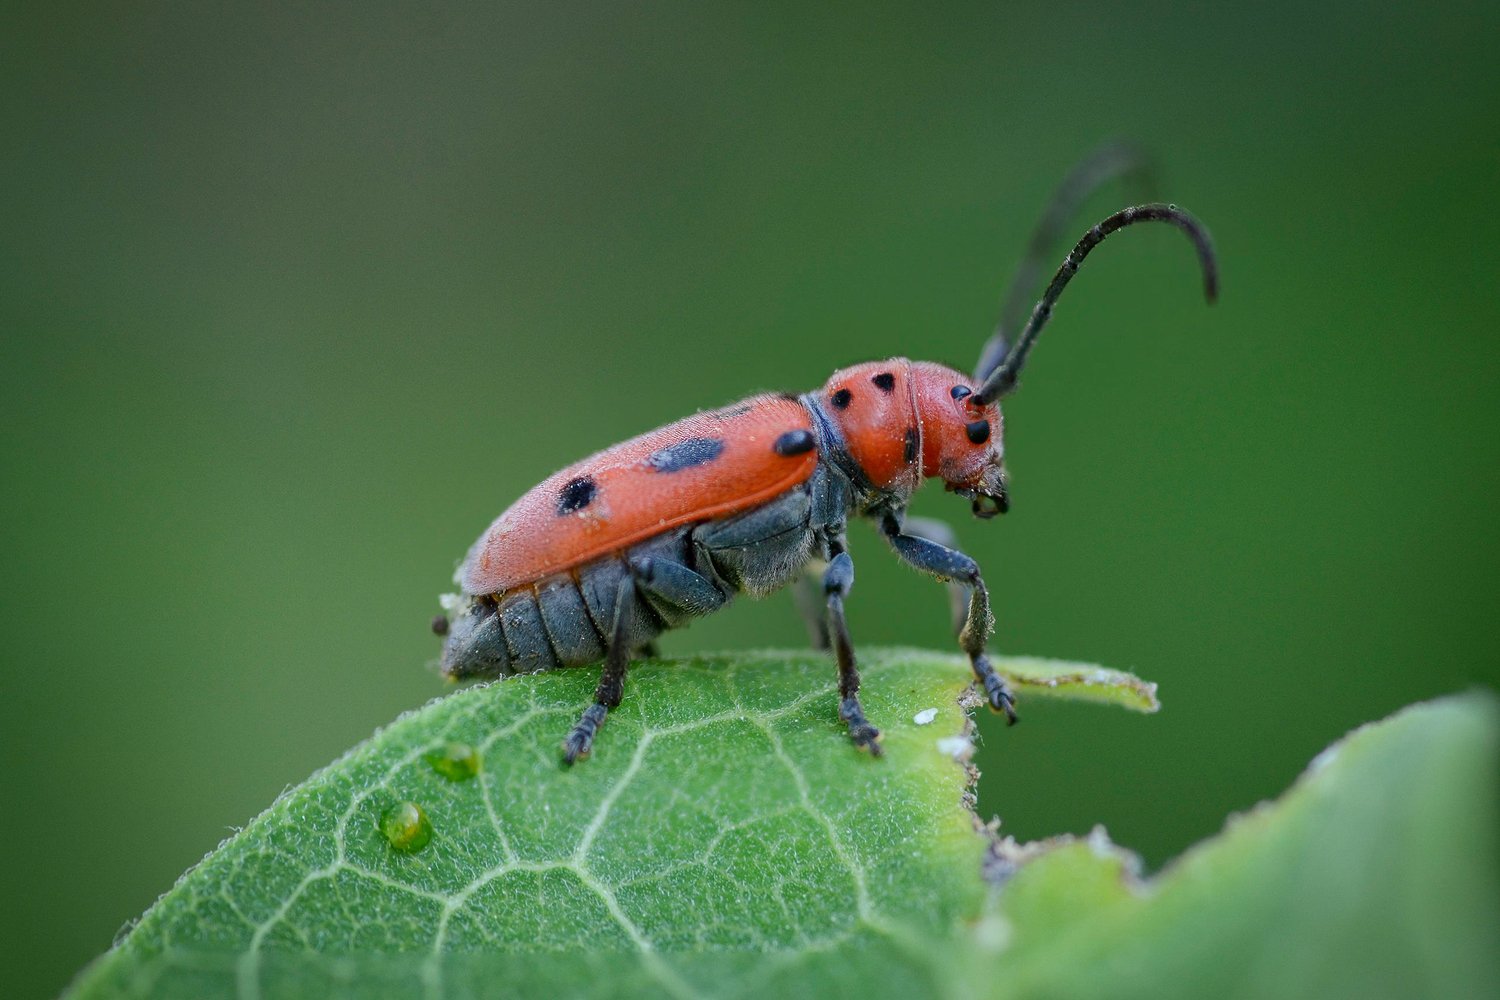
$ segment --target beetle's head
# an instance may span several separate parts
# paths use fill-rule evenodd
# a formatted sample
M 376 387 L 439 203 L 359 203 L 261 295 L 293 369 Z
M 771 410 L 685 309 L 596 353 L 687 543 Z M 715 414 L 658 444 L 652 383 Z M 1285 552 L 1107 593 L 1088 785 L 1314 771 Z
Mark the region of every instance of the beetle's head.
M 922 454 L 923 476 L 941 478 L 947 490 L 970 499 L 975 517 L 988 518 L 1007 512 L 1009 501 L 1003 458 L 1003 419 L 998 403 L 978 404 L 967 376 L 953 369 L 933 363 L 913 363 L 912 368 L 914 396 L 922 424 Z

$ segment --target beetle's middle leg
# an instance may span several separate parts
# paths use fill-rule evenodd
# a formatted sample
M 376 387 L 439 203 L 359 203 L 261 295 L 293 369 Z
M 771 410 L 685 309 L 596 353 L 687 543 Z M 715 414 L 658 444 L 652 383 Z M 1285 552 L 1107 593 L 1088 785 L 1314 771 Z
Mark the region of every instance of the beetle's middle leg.
M 903 532 L 900 522 L 892 515 L 881 519 L 880 529 L 898 556 L 912 567 L 937 577 L 945 582 L 962 584 L 970 590 L 968 611 L 959 635 L 960 647 L 969 655 L 974 675 L 984 688 L 991 708 L 1006 715 L 1009 725 L 1016 723 L 1015 699 L 1005 682 L 994 669 L 986 653 L 986 640 L 992 625 L 989 597 L 977 563 L 964 553 L 915 534 Z
M 847 724 L 851 738 L 857 747 L 870 751 L 873 756 L 881 756 L 880 731 L 867 720 L 858 697 L 860 678 L 844 613 L 844 601 L 852 587 L 854 572 L 852 560 L 840 540 L 832 544 L 833 557 L 824 573 L 823 580 L 826 602 L 829 639 L 835 653 L 839 674 L 840 716 Z
M 585 711 L 564 742 L 564 762 L 570 765 L 580 758 L 589 754 L 598 731 L 604 722 L 610 709 L 618 707 L 623 697 L 623 688 L 630 660 L 631 648 L 628 635 L 636 584 L 632 575 L 628 573 L 620 579 L 615 600 L 613 634 L 607 649 L 603 672 L 595 693 L 595 702 Z

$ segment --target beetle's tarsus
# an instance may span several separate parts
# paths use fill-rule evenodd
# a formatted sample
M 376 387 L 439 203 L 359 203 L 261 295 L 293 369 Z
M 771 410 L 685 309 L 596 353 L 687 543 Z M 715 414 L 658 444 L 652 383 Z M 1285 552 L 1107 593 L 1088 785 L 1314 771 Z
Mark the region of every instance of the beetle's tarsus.
M 881 731 L 868 723 L 861 727 L 851 729 L 851 738 L 857 749 L 869 752 L 873 758 L 881 758 L 883 754 L 883 748 L 880 742 L 881 736 Z
M 1000 690 L 990 694 L 989 702 L 992 710 L 1005 715 L 1009 726 L 1013 726 L 1020 721 L 1015 709 L 1015 701 L 1013 695 L 1004 686 L 1002 681 Z
M 858 749 L 867 751 L 877 758 L 884 754 L 880 742 L 881 732 L 867 720 L 857 696 L 849 696 L 842 699 L 839 713 L 840 717 L 848 726 L 850 737 Z
M 986 655 L 980 653 L 971 657 L 973 673 L 985 691 L 987 701 L 992 711 L 1006 716 L 1008 725 L 1014 725 L 1019 721 L 1015 708 L 1016 700 L 1005 681 L 993 667 Z
M 596 703 L 585 710 L 579 721 L 570 732 L 563 745 L 563 755 L 564 763 L 570 765 L 590 754 L 595 737 L 607 717 L 608 708 L 604 704 Z

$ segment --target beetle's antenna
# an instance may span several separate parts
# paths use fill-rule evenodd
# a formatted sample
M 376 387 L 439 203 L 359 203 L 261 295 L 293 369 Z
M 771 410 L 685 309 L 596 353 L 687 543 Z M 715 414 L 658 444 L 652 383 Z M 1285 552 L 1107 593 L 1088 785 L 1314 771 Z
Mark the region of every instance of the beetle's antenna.
M 1202 270 L 1205 296 L 1210 304 L 1216 300 L 1218 288 L 1216 256 L 1208 232 L 1197 219 L 1174 205 L 1155 203 L 1129 207 L 1110 216 L 1090 229 L 1070 251 L 1034 309 L 1025 328 L 1002 362 L 972 397 L 975 403 L 985 405 L 1015 389 L 1018 376 L 1037 337 L 1050 318 L 1055 304 L 1087 255 L 1107 237 L 1120 229 L 1139 222 L 1158 221 L 1170 223 L 1183 231 L 1193 243 Z
M 1070 171 L 1056 190 L 1030 238 L 1024 257 L 1016 269 L 1003 297 L 997 327 L 982 348 L 974 373 L 974 384 L 982 384 L 1007 355 L 1012 334 L 1021 327 L 1026 317 L 1025 309 L 1047 263 L 1057 251 L 1057 246 L 1085 201 L 1102 186 L 1116 179 L 1127 179 L 1137 198 L 1149 198 L 1154 192 L 1154 166 L 1144 152 L 1129 142 L 1115 140 L 1102 145 Z

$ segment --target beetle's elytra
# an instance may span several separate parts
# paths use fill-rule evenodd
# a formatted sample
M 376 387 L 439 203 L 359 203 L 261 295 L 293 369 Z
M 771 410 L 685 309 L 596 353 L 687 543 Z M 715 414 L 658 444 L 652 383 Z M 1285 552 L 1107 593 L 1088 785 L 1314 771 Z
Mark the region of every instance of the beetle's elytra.
M 1206 230 L 1175 205 L 1147 204 L 1126 208 L 1090 228 L 1066 256 L 1018 335 L 1024 299 L 1069 217 L 1099 183 L 1140 166 L 1118 147 L 1108 147 L 1074 170 L 1045 214 L 972 377 L 940 364 L 897 358 L 840 369 L 821 389 L 800 395 L 761 395 L 648 432 L 567 467 L 522 496 L 474 543 L 455 577 L 461 589 L 433 630 L 446 635 L 441 668 L 450 679 L 493 677 L 604 662 L 595 699 L 563 742 L 567 763 L 587 754 L 609 710 L 620 703 L 630 655 L 650 648 L 657 634 L 724 607 L 739 591 L 762 595 L 793 582 L 818 587 L 805 570 L 821 566 L 821 595 L 803 603 L 818 610 L 810 626 L 836 654 L 840 714 L 856 746 L 880 754 L 879 730 L 866 719 L 858 697 L 860 680 L 843 610 L 855 572 L 845 531 L 850 516 L 872 518 L 900 560 L 947 583 L 965 608 L 957 637 L 992 708 L 1015 722 L 1014 698 L 985 655 L 992 620 L 987 588 L 976 561 L 954 548 L 952 532 L 940 522 L 906 517 L 908 502 L 924 478 L 941 478 L 946 489 L 970 500 L 975 516 L 988 518 L 1008 509 L 1000 399 L 1011 391 L 1059 296 L 1087 255 L 1111 233 L 1138 222 L 1165 222 L 1185 232 L 1196 250 L 1209 302 L 1216 298 L 1217 262 Z

